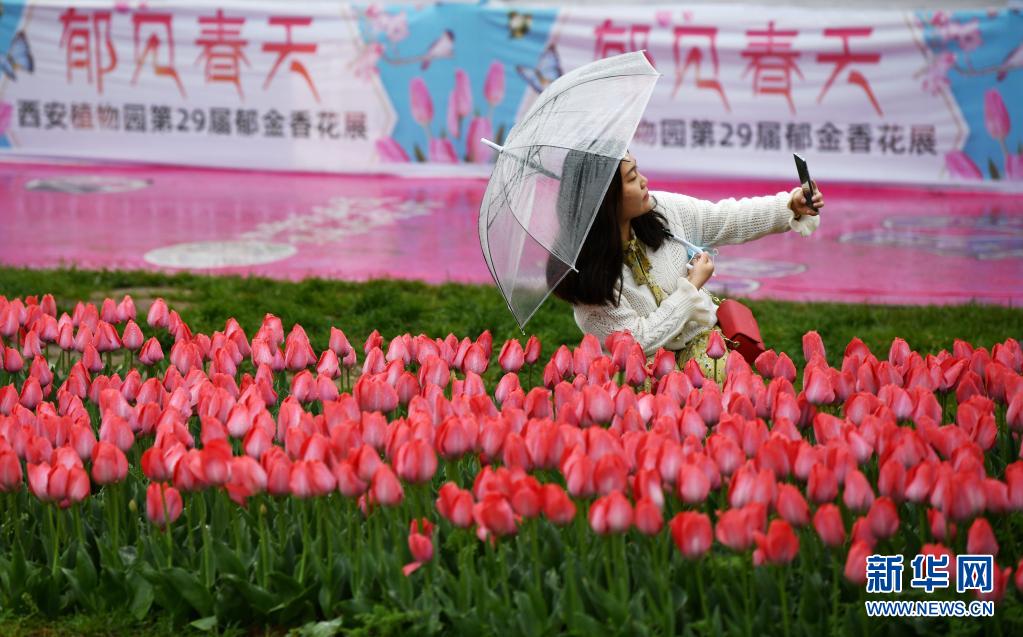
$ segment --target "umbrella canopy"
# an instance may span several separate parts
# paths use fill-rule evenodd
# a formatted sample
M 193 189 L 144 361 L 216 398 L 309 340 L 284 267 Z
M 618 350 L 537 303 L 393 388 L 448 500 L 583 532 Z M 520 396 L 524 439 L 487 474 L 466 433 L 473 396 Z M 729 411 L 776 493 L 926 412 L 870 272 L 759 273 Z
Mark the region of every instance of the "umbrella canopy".
M 519 123 L 511 129 L 503 147 L 490 143 L 499 153 L 481 205 L 479 220 L 479 235 L 484 258 L 499 289 L 521 330 L 567 273 L 572 270 L 608 186 L 628 148 L 660 74 L 649 63 L 643 52 L 632 52 L 596 61 L 565 74 L 546 87 Z

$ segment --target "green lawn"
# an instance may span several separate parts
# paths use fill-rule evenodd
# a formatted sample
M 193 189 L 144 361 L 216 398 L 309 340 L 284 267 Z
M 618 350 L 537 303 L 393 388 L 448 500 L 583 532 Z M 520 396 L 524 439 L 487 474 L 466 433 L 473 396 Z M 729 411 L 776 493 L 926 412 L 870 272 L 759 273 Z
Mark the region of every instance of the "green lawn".
M 8 297 L 53 293 L 60 309 L 70 311 L 79 299 L 100 303 L 107 295 L 119 301 L 125 293 L 133 295 L 141 315 L 154 297 L 163 296 L 193 330 L 208 333 L 222 329 L 228 317 L 235 317 L 251 337 L 267 312 L 280 316 L 287 330 L 293 322 L 302 324 L 316 348 L 325 348 L 330 326 L 341 328 L 353 343 L 360 344 L 375 328 L 387 339 L 406 332 L 444 338 L 449 333 L 474 338 L 488 328 L 493 334 L 496 352 L 505 339 L 522 336 L 497 290 L 489 286 L 451 284 L 436 286 L 415 282 L 380 280 L 362 284 L 313 278 L 295 283 L 260 278 L 216 277 L 181 274 L 172 276 L 145 272 L 58 270 L 31 270 L 0 267 L 0 293 Z M 988 347 L 1009 337 L 1023 338 L 1023 309 L 981 305 L 949 306 L 886 306 L 857 304 L 750 301 L 767 347 L 790 353 L 797 366 L 802 362 L 801 337 L 809 329 L 821 333 L 833 365 L 840 361 L 840 354 L 853 336 L 862 339 L 880 359 L 886 357 L 892 338 L 899 336 L 907 340 L 912 349 L 928 354 L 951 348 L 955 338 L 964 339 L 976 346 Z M 559 344 L 577 345 L 582 335 L 574 321 L 570 306 L 552 296 L 527 326 L 527 334 L 535 334 L 542 340 L 545 357 Z

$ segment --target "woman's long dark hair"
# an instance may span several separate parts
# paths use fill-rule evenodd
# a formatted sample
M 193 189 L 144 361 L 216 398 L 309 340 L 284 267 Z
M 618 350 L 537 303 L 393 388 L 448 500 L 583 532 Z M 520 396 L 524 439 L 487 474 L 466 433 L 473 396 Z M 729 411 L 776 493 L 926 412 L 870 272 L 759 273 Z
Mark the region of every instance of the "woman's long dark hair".
M 624 252 L 620 237 L 619 210 L 623 188 L 620 166 L 621 162 L 579 151 L 570 151 L 565 159 L 559 191 L 559 220 L 563 228 L 574 227 L 585 211 L 586 194 L 582 190 L 593 170 L 607 169 L 605 162 L 614 163 L 614 174 L 601 201 L 575 264 L 577 272 L 569 270 L 564 274 L 567 266 L 555 256 L 549 256 L 547 264 L 547 278 L 554 295 L 572 304 L 617 305 L 621 292 Z M 667 220 L 661 213 L 653 210 L 630 221 L 637 239 L 656 251 L 667 238 Z

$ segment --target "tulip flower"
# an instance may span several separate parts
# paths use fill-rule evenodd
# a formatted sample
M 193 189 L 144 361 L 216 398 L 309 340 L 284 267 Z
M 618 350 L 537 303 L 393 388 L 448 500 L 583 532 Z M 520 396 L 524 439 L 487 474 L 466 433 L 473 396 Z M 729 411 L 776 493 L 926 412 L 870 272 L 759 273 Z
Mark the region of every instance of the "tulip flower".
M 790 563 L 798 553 L 799 547 L 799 539 L 789 524 L 783 520 L 776 519 L 771 521 L 768 531 L 766 535 L 758 531 L 754 531 L 753 535 L 757 548 L 754 555 L 754 563 L 758 559 L 756 553 L 759 552 L 763 561 L 773 564 L 782 565 Z
M 984 117 L 986 127 L 991 137 L 1003 144 L 1010 131 L 1010 121 L 1008 111 L 1000 93 L 997 88 L 991 88 L 986 91 L 984 95 Z
M 881 496 L 875 500 L 871 506 L 867 515 L 867 519 L 869 526 L 875 537 L 882 539 L 890 538 L 898 530 L 899 522 L 899 517 L 898 512 L 894 503 L 889 497 Z
M 673 517 L 669 524 L 673 541 L 686 559 L 698 559 L 708 552 L 712 543 L 712 530 L 710 518 L 705 514 L 697 512 L 682 512 Z
M 493 108 L 503 100 L 505 91 L 505 80 L 504 65 L 498 61 L 493 61 L 488 69 L 484 83 L 484 96 L 489 105 Z
M 425 82 L 422 78 L 417 76 L 410 81 L 409 88 L 411 109 L 414 120 L 429 131 L 429 127 L 433 119 L 434 115 L 433 103 L 427 86 Z
M 424 518 L 420 520 L 415 520 L 411 522 L 408 540 L 408 546 L 414 561 L 403 567 L 402 572 L 407 577 L 426 563 L 432 560 L 434 553 L 434 547 L 432 538 L 433 524 Z
M 150 521 L 159 528 L 164 529 L 175 522 L 183 512 L 183 500 L 178 490 L 164 483 L 151 483 L 146 490 L 147 516 Z

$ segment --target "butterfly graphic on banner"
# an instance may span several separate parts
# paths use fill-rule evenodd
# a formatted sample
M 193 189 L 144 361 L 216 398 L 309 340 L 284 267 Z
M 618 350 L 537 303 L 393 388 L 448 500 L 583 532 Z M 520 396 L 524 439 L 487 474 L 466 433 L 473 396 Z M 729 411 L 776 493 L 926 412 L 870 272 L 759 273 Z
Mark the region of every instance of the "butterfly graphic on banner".
M 30 50 L 27 38 L 23 32 L 18 32 L 15 36 L 8 50 L 0 60 L 0 74 L 8 77 L 12 80 L 17 80 L 16 73 L 19 70 L 23 70 L 29 73 L 34 73 L 34 60 Z
M 541 54 L 538 64 L 534 67 L 530 67 L 522 65 L 516 65 L 516 70 L 520 77 L 536 92 L 540 93 L 551 83 L 563 74 L 561 63 L 555 45 L 550 43 Z

